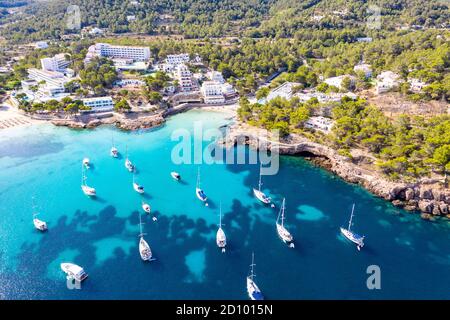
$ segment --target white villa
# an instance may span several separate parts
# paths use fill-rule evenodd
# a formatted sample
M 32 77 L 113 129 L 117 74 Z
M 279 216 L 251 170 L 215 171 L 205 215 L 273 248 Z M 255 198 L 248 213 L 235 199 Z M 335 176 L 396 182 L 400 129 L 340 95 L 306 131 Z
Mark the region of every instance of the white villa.
M 112 111 L 114 107 L 114 104 L 112 99 L 109 95 L 104 97 L 100 97 L 88 98 L 82 99 L 83 105 L 91 107 L 91 111 L 89 112 L 105 112 Z
M 321 116 L 313 116 L 308 119 L 304 124 L 305 127 L 311 129 L 319 131 L 326 133 L 330 132 L 332 128 L 334 123 L 332 119 Z
M 387 92 L 398 86 L 400 82 L 400 76 L 397 74 L 391 71 L 384 71 L 379 75 L 377 76 L 376 87 L 376 93 L 378 94 L 382 93 Z
M 277 97 L 285 98 L 285 99 L 289 100 L 292 98 L 293 94 L 293 89 L 295 86 L 302 85 L 299 83 L 289 82 L 285 82 L 285 83 L 270 91 L 265 101 L 269 101 Z
M 422 92 L 423 88 L 428 85 L 428 84 L 424 82 L 419 79 L 415 78 L 410 78 L 409 77 L 408 82 L 410 85 L 410 90 L 415 93 L 419 93 Z
M 354 71 L 357 72 L 363 72 L 366 78 L 370 78 L 372 75 L 372 69 L 370 64 L 369 64 L 362 63 L 355 66 L 354 67 Z
M 339 88 L 337 89 L 341 89 L 343 80 L 348 77 L 353 83 L 355 79 L 353 76 L 349 75 L 339 75 L 341 76 L 332 77 L 325 79 L 324 78 L 324 82 L 330 86 L 333 86 Z

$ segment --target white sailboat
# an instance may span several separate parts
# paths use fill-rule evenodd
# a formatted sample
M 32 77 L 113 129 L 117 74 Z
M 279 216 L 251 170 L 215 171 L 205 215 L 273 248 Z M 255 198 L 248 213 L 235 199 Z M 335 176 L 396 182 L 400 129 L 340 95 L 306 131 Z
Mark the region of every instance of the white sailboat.
M 142 230 L 142 224 L 143 224 L 141 220 L 141 215 L 139 212 L 139 221 L 140 231 L 139 238 L 140 236 L 139 247 L 139 252 L 142 260 L 145 261 L 151 261 L 155 259 L 152 259 L 152 253 L 150 247 L 146 241 L 144 239 L 144 235 L 145 235 Z
M 114 140 L 112 137 L 112 146 L 110 150 L 110 154 L 113 158 L 117 158 L 118 156 L 118 149 L 115 147 Z
M 260 165 L 259 180 L 258 185 L 258 189 L 254 188 L 253 187 L 253 192 L 256 198 L 265 204 L 270 204 L 271 200 L 271 198 L 265 195 L 261 190 L 262 183 L 261 172 L 261 167 Z
M 293 237 L 290 232 L 286 229 L 284 225 L 285 215 L 285 198 L 283 198 L 282 206 L 281 207 L 277 218 L 276 225 L 277 232 L 282 241 L 289 245 L 289 247 L 294 248 L 295 246 L 293 242 Z M 281 217 L 281 223 L 280 225 L 279 221 Z
M 89 169 L 90 167 L 90 159 L 86 157 L 87 158 L 84 158 L 82 162 L 86 169 Z
M 349 240 L 356 244 L 357 245 L 357 249 L 360 250 L 364 245 L 364 240 L 365 236 L 362 236 L 357 234 L 352 231 L 351 230 L 352 225 L 352 221 L 354 214 L 354 210 L 355 204 L 353 204 L 350 218 L 347 230 L 343 227 L 340 228 L 341 233 Z
M 181 177 L 179 173 L 175 172 L 171 172 L 171 174 L 172 178 L 178 181 L 182 178 Z
M 61 266 L 62 271 L 66 273 L 67 274 L 67 278 L 71 278 L 76 280 L 80 282 L 84 280 L 88 277 L 88 275 L 84 270 L 83 268 L 75 264 L 71 263 L 61 263 L 60 268 Z
M 82 175 L 81 188 L 84 194 L 88 196 L 95 196 L 96 194 L 96 189 L 92 187 L 88 186 L 86 182 L 87 178 L 84 171 L 84 167 L 82 165 Z
M 43 221 L 37 218 L 38 213 L 36 212 L 34 202 L 33 204 L 33 222 L 34 226 L 37 230 L 42 231 L 42 232 L 47 230 L 47 226 L 46 222 Z
M 135 181 L 135 176 L 133 172 L 133 189 L 137 192 L 141 194 L 145 193 L 144 192 L 144 187 L 136 182 Z
M 254 265 L 255 267 L 254 260 L 254 253 L 252 253 L 252 264 L 250 265 L 251 269 L 251 272 L 249 276 L 247 276 L 247 288 L 248 296 L 249 296 L 251 300 L 264 300 L 263 294 L 262 293 L 256 284 L 254 280 L 255 275 L 254 272 Z
M 196 188 L 196 195 L 199 200 L 203 202 L 205 202 L 207 201 L 207 197 L 203 190 L 201 189 L 200 184 L 200 168 L 198 168 L 198 172 Z M 207 205 L 207 203 L 204 204 Z
M 126 146 L 126 153 L 125 166 L 129 172 L 133 172 L 135 171 L 135 167 L 129 159 L 128 156 L 128 149 Z
M 224 254 L 225 251 L 226 243 L 226 236 L 222 228 L 222 224 L 221 220 L 222 216 L 221 206 L 220 204 L 219 219 L 219 229 L 217 230 L 216 237 L 216 243 L 219 248 L 221 248 L 221 250 Z

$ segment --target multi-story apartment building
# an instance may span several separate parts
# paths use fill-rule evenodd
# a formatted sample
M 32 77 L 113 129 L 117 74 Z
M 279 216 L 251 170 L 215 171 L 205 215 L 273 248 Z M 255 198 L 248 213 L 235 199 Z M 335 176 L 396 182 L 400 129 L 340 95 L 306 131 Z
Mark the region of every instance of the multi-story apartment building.
M 202 85 L 200 90 L 204 100 L 204 103 L 209 104 L 220 104 L 225 102 L 225 98 L 222 89 L 222 84 L 215 81 L 205 81 Z
M 181 64 L 179 65 L 178 65 L 175 71 L 175 76 L 179 83 L 179 84 L 181 91 L 186 92 L 192 91 L 193 89 L 192 74 L 186 65 L 182 64 Z
M 45 82 L 45 85 L 51 87 L 55 87 L 64 89 L 64 86 L 70 79 L 66 77 L 63 73 L 55 71 L 50 71 L 33 68 L 29 68 L 31 69 L 28 69 L 29 78 L 33 80 L 36 80 L 37 83 Z
M 210 81 L 215 81 L 222 84 L 226 82 L 225 81 L 221 72 L 217 71 L 208 71 L 206 75 L 208 79 L 212 80 Z
M 176 65 L 183 64 L 189 62 L 190 60 L 189 54 L 185 53 L 181 53 L 183 54 L 169 55 L 166 57 L 166 62 L 167 64 Z
M 114 104 L 112 99 L 109 95 L 104 97 L 98 97 L 82 99 L 83 104 L 91 108 L 91 112 L 103 112 L 112 111 L 114 107 Z
M 43 70 L 50 71 L 62 71 L 66 69 L 69 65 L 70 61 L 66 60 L 66 54 L 62 53 L 58 54 L 53 57 L 49 57 L 41 59 L 41 66 Z
M 90 61 L 92 58 L 97 57 L 120 58 L 127 59 L 131 59 L 135 61 L 148 61 L 150 58 L 150 50 L 148 47 L 128 46 L 120 46 L 112 45 L 104 43 L 98 43 L 88 48 L 88 53 L 86 54 L 85 63 Z

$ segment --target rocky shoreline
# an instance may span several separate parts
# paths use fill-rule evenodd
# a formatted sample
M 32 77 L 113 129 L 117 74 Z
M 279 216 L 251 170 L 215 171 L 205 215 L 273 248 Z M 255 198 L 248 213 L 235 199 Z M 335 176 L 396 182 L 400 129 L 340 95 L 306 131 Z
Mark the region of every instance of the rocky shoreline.
M 247 144 L 254 149 L 277 150 L 282 155 L 301 155 L 309 157 L 314 163 L 337 175 L 346 181 L 352 183 L 359 184 L 372 193 L 391 202 L 396 206 L 412 212 L 420 212 L 422 218 L 432 220 L 437 216 L 450 218 L 450 189 L 443 186 L 440 182 L 429 179 L 414 183 L 393 182 L 387 179 L 378 172 L 366 169 L 346 157 L 339 155 L 337 151 L 329 147 L 311 141 L 302 137 L 294 136 L 287 142 L 274 142 L 267 138 L 267 132 L 242 123 L 238 123 L 230 127 L 226 137 L 220 142 L 228 147 L 241 143 Z
M 60 126 L 66 126 L 70 128 L 79 129 L 94 128 L 98 126 L 107 124 L 115 126 L 123 130 L 135 130 L 152 128 L 160 125 L 164 123 L 165 119 L 162 114 L 144 115 L 136 115 L 130 116 L 113 114 L 112 116 L 106 117 L 80 117 L 72 119 L 54 119 L 50 121 L 53 125 Z

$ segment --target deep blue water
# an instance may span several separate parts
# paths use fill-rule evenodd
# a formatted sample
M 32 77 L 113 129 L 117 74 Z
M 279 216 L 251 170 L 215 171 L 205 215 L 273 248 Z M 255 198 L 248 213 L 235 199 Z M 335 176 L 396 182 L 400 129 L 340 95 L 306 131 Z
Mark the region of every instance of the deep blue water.
M 223 113 L 192 111 L 172 117 L 162 128 L 132 133 L 122 132 L 110 127 L 102 127 L 89 131 L 77 131 L 45 125 L 2 130 L 0 139 L 0 299 L 247 299 L 245 279 L 248 274 L 251 252 L 255 251 L 257 282 L 267 299 L 449 299 L 450 226 L 448 221 L 424 222 L 419 216 L 398 209 L 358 187 L 349 184 L 300 158 L 282 157 L 278 175 L 264 177 L 264 190 L 276 201 L 277 209 L 262 206 L 253 196 L 251 190 L 258 182 L 259 165 L 201 165 L 202 186 L 209 198 L 209 207 L 205 207 L 195 197 L 196 176 L 199 165 L 174 165 L 171 160 L 171 151 L 176 142 L 169 140 L 174 129 L 182 127 L 192 131 L 193 121 L 203 121 L 206 127 L 217 128 L 227 122 Z M 147 188 L 145 198 L 158 218 L 157 223 L 144 214 L 146 238 L 157 260 L 150 263 L 141 262 L 138 251 L 138 214 L 141 210 L 141 196 L 132 190 L 132 175 L 124 168 L 124 159 L 114 159 L 109 156 L 112 135 L 123 156 L 127 145 L 132 160 L 138 167 L 136 179 Z M 80 290 L 68 290 L 59 263 L 70 260 L 84 267 L 90 275 Z M 356 204 L 355 230 L 366 235 L 366 245 L 360 252 L 339 235 L 339 227 L 347 223 L 352 204 Z M 275 228 L 275 220 L 282 197 L 286 197 L 287 226 L 296 239 L 296 249 L 290 249 L 279 240 Z M 80 163 L 86 155 L 92 160 L 93 167 L 88 173 L 88 182 L 97 189 L 98 197 L 95 201 L 83 195 L 80 189 Z M 223 255 L 215 245 L 220 201 L 222 205 L 224 227 L 228 240 L 227 252 Z M 366 286 L 366 267 L 377 264 L 381 270 L 381 290 L 368 290 Z M 41 213 L 40 218 L 48 222 L 49 231 L 41 234 L 32 228 L 32 196 Z M 168 174 L 175 169 L 182 174 L 183 183 L 174 182 Z

